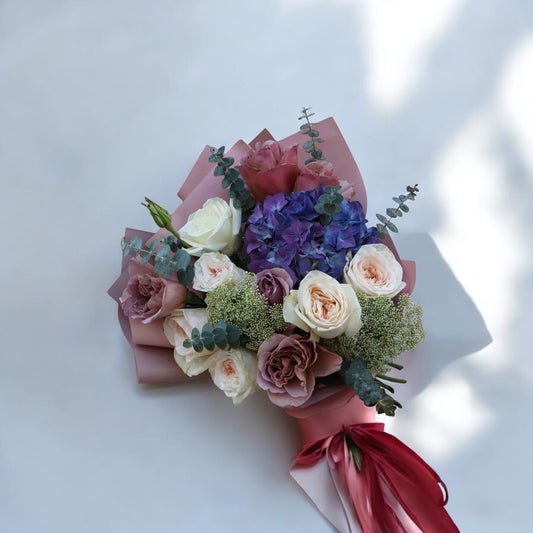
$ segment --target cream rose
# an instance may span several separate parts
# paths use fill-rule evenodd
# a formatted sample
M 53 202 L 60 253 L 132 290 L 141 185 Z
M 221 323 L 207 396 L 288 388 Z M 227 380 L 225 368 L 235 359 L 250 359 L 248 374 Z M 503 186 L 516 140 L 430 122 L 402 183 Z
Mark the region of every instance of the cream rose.
M 176 362 L 186 375 L 191 376 L 195 376 L 207 370 L 212 363 L 218 350 L 213 351 L 203 350 L 201 353 L 195 352 L 193 348 L 186 348 L 182 345 L 184 340 L 191 337 L 192 329 L 196 327 L 200 330 L 208 321 L 207 310 L 204 308 L 185 308 L 174 310 L 165 320 L 163 324 L 164 332 L 168 340 L 174 347 L 174 357 Z
M 362 326 L 361 318 L 361 308 L 353 288 L 349 285 L 340 283 L 330 276 L 322 272 L 314 270 L 308 273 L 301 282 L 298 290 L 291 290 L 284 300 L 283 307 L 283 314 L 285 321 L 293 324 L 305 331 L 310 333 L 311 339 L 316 340 L 320 338 L 333 338 L 343 334 L 350 335 L 355 335 Z
M 215 197 L 207 200 L 201 208 L 190 215 L 187 222 L 178 232 L 181 239 L 191 247 L 186 249 L 190 255 L 199 256 L 206 252 L 219 251 L 230 256 L 237 248 L 237 238 L 240 230 L 241 220 L 241 210 L 233 208 L 233 202 L 228 203 L 221 198 Z
M 245 272 L 232 263 L 228 256 L 217 252 L 209 252 L 204 254 L 194 263 L 194 273 L 193 288 L 199 291 L 207 292 L 211 292 L 218 286 L 229 283 L 236 284 L 243 279 Z
M 224 392 L 226 396 L 230 397 L 235 405 L 240 403 L 249 395 L 259 389 L 256 380 L 258 365 L 256 356 L 253 352 L 240 348 L 227 351 L 219 351 L 215 357 L 214 363 L 208 368 L 214 383 L 219 388 Z
M 406 285 L 402 280 L 403 270 L 400 264 L 395 258 L 393 253 L 383 244 L 368 244 L 362 246 L 349 263 L 346 264 L 344 271 L 344 280 L 349 283 L 357 293 L 372 297 L 383 296 L 393 297 L 399 293 Z

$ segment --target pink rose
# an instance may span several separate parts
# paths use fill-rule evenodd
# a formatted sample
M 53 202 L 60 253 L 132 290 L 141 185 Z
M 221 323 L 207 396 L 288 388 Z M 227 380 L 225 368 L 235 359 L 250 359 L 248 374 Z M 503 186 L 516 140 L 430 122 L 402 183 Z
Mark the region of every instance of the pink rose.
M 137 261 L 131 260 L 129 266 L 130 279 L 119 300 L 125 315 L 134 319 L 142 319 L 142 323 L 149 323 L 155 319 L 169 316 L 173 309 L 185 307 L 186 297 L 186 288 L 178 282 L 173 280 L 168 280 L 157 275 L 151 266 L 141 264 Z
M 260 387 L 267 391 L 270 400 L 275 404 L 281 407 L 294 407 L 302 405 L 310 398 L 315 386 L 315 377 L 327 376 L 339 370 L 343 359 L 307 337 L 296 334 L 288 336 L 277 334 L 262 343 L 258 350 L 258 371 L 257 382 Z
M 343 180 L 339 180 L 339 184 L 342 188 L 337 192 L 342 195 L 345 200 L 349 201 L 353 201 L 357 200 L 357 192 L 356 188 L 354 184 L 348 181 Z
M 256 276 L 256 282 L 260 292 L 268 301 L 270 305 L 278 304 L 282 304 L 285 296 L 289 293 L 293 286 L 293 281 L 290 275 L 282 268 L 273 268 L 260 271 Z
M 310 163 L 300 170 L 300 174 L 296 181 L 294 191 L 300 191 L 313 190 L 318 188 L 320 185 L 329 186 L 335 186 L 340 184 L 338 178 L 333 175 L 333 165 L 327 161 L 323 160 Z
M 256 201 L 262 202 L 266 196 L 273 195 L 280 192 L 288 193 L 293 192 L 296 180 L 300 172 L 297 162 L 297 143 L 291 146 L 284 152 L 277 141 L 266 141 L 262 143 L 256 143 L 255 148 L 249 150 L 238 166 L 242 176 Z

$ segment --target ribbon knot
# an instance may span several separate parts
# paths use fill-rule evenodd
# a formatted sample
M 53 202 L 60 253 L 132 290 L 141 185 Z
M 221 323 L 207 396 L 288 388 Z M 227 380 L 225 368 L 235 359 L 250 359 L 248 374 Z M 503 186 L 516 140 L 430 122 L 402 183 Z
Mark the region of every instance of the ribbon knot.
M 321 462 L 327 461 L 330 476 L 342 505 L 345 520 L 339 517 L 333 521 L 327 504 L 315 501 L 323 513 L 342 531 L 370 533 L 450 533 L 459 531 L 444 508 L 448 498 L 446 487 L 436 472 L 412 450 L 391 434 L 384 432 L 384 425 L 380 423 L 363 423 L 344 426 L 337 432 L 304 445 L 294 461 L 290 471 L 301 485 L 302 476 L 298 476 L 298 470 L 317 467 Z M 357 457 L 357 468 L 354 462 L 354 453 Z M 308 476 L 305 485 L 310 482 Z

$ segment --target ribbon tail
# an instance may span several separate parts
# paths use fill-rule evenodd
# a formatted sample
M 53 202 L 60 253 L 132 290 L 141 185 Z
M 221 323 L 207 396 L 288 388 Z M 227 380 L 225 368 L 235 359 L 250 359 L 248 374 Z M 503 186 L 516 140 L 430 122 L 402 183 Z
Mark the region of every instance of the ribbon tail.
M 371 428 L 358 427 L 352 426 L 349 433 L 363 452 L 363 473 L 372 474 L 373 480 L 367 487 L 371 497 L 374 516 L 383 516 L 388 522 L 389 529 L 394 522 L 401 524 L 401 529 L 396 528 L 395 531 L 434 533 L 459 533 L 458 529 L 444 507 L 447 500 L 447 493 L 444 485 L 435 471 L 412 450 L 394 436 Z

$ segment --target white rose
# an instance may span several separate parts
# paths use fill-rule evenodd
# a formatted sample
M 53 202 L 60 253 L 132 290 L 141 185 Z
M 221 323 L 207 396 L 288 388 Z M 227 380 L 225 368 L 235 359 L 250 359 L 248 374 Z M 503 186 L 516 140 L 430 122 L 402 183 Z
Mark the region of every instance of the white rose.
M 233 202 L 228 203 L 221 198 L 215 197 L 207 200 L 201 208 L 190 215 L 187 222 L 178 232 L 181 239 L 191 247 L 185 250 L 191 255 L 200 257 L 204 252 L 219 251 L 231 255 L 237 248 L 237 238 L 240 231 L 241 219 L 241 210 L 233 208 Z
M 165 320 L 163 324 L 164 332 L 170 343 L 175 347 L 174 352 L 174 357 L 176 362 L 186 375 L 191 376 L 195 376 L 207 370 L 212 363 L 215 356 L 218 350 L 212 351 L 204 349 L 201 353 L 195 352 L 193 348 L 186 348 L 182 345 L 184 340 L 191 337 L 192 330 L 196 327 L 200 330 L 208 321 L 207 310 L 204 308 L 184 308 L 174 310 Z
M 252 352 L 245 349 L 239 348 L 226 351 L 219 351 L 215 358 L 214 363 L 210 366 L 209 371 L 216 386 L 222 390 L 226 396 L 230 397 L 235 405 L 240 403 L 249 395 L 259 389 L 256 381 L 258 365 L 256 355 Z
M 291 290 L 284 300 L 283 307 L 283 314 L 285 321 L 294 324 L 299 328 L 310 333 L 311 339 L 316 340 L 320 338 L 333 338 L 344 334 L 352 336 L 356 334 L 362 326 L 361 318 L 361 308 L 355 293 L 350 285 L 340 283 L 330 276 L 320 271 L 310 271 L 301 282 L 298 290 Z
M 383 296 L 393 297 L 399 293 L 406 285 L 402 280 L 403 274 L 403 270 L 400 264 L 395 258 L 393 253 L 383 244 L 368 244 L 362 246 L 349 263 L 346 264 L 344 271 L 344 280 L 349 283 L 357 293 L 372 297 Z
M 193 288 L 198 291 L 209 292 L 221 285 L 229 283 L 236 284 L 243 279 L 245 272 L 232 263 L 228 256 L 217 252 L 204 253 L 194 264 L 194 273 Z

